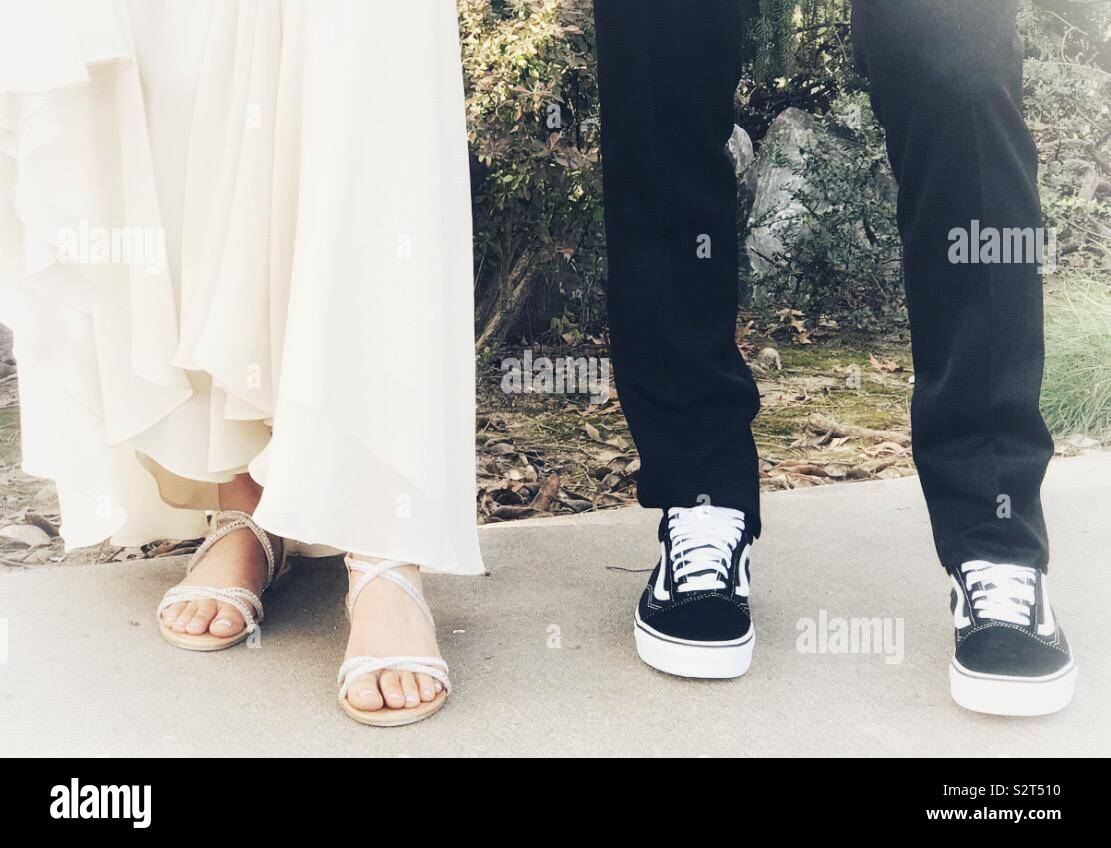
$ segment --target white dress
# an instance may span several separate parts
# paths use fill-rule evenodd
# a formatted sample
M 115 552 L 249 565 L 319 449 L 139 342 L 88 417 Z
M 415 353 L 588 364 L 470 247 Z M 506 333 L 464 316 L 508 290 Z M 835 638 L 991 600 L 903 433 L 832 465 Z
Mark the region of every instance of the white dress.
M 57 482 L 67 547 L 87 546 L 109 538 L 121 545 L 204 535 L 204 510 L 216 508 L 216 484 L 247 470 L 265 489 L 255 517 L 266 529 L 300 543 L 415 562 L 434 572 L 482 573 L 475 517 L 473 305 L 469 183 L 456 10 L 452 0 L 381 2 L 347 0 L 0 0 L 0 320 L 14 329 L 21 394 L 24 469 Z

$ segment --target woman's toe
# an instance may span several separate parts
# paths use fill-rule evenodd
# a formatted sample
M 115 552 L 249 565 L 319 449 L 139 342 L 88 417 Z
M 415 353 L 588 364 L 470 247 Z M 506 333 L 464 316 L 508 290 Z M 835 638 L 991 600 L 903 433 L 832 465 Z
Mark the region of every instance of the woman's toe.
M 247 625 L 241 613 L 235 608 L 226 604 L 219 604 L 216 611 L 215 618 L 209 628 L 212 634 L 219 637 L 229 637 L 239 633 Z
M 405 705 L 405 696 L 402 688 L 399 674 L 391 670 L 385 670 L 379 674 L 379 688 L 387 706 L 393 709 L 402 709 Z
M 171 628 L 186 606 L 186 602 L 177 602 L 169 606 L 162 611 L 162 620 L 166 627 Z
M 436 697 L 435 682 L 434 678 L 427 675 L 421 674 L 416 674 L 415 678 L 421 701 L 426 702 L 432 701 Z
M 404 695 L 406 708 L 417 706 L 421 701 L 417 684 L 413 673 L 406 671 L 400 673 L 401 686 Z
M 215 616 L 217 604 L 213 599 L 204 599 L 197 602 L 197 607 L 192 617 L 187 624 L 186 631 L 191 635 L 199 635 L 207 632 L 212 621 Z
M 185 633 L 188 624 L 196 613 L 197 605 L 196 601 L 189 601 L 185 606 L 175 621 L 172 629 L 176 632 Z
M 357 709 L 367 711 L 375 711 L 383 708 L 384 704 L 383 698 L 379 691 L 379 684 L 376 675 L 372 673 L 358 677 L 350 686 L 346 696 L 350 704 Z

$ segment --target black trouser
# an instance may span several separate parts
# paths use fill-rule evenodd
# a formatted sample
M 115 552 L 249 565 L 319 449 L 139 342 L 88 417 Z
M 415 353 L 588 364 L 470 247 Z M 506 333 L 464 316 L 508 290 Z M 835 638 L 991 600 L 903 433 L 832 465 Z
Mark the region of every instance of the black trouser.
M 942 564 L 950 569 L 972 558 L 1046 567 L 1047 539 L 1038 492 L 1053 445 L 1038 410 L 1043 361 L 1041 277 L 1035 264 L 954 264 L 949 259 L 952 229 L 1041 227 L 1036 182 L 1036 152 L 1022 117 L 1021 54 L 1016 32 L 1017 0 L 855 0 L 852 26 L 858 61 L 869 79 L 875 112 L 887 131 L 888 150 L 899 185 L 898 209 L 916 374 L 912 419 L 914 452 Z M 750 425 L 760 406 L 755 383 L 736 348 L 737 272 L 734 177 L 723 150 L 733 125 L 732 104 L 743 44 L 738 0 L 596 0 L 609 270 L 609 311 L 615 379 L 641 457 L 640 502 L 647 507 L 692 506 L 701 500 L 746 511 L 759 533 L 758 462 Z

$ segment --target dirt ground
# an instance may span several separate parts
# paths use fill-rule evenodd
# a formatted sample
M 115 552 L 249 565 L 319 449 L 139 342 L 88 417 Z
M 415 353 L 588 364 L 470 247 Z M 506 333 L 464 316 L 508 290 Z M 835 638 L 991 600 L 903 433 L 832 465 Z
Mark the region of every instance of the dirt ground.
M 813 486 L 838 481 L 907 476 L 914 473 L 909 444 L 909 406 L 913 383 L 908 342 L 898 339 L 872 339 L 829 331 L 796 332 L 785 314 L 782 333 L 759 334 L 748 324 L 738 325 L 738 342 L 757 378 L 763 406 L 753 428 L 761 456 L 761 486 L 768 490 Z M 616 507 L 634 502 L 639 461 L 615 390 L 601 404 L 584 395 L 504 391 L 502 360 L 522 356 L 521 350 L 507 350 L 494 357 L 481 372 L 479 394 L 478 462 L 480 520 L 488 522 Z M 606 356 L 603 340 L 592 346 L 531 348 L 533 357 Z

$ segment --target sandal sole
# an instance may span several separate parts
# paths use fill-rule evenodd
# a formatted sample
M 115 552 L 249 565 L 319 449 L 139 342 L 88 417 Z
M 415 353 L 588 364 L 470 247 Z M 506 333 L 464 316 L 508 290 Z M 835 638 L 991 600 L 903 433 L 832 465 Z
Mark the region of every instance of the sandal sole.
M 379 727 L 393 727 L 416 723 L 429 717 L 440 710 L 445 704 L 447 697 L 447 691 L 441 691 L 432 701 L 424 703 L 417 707 L 401 709 L 393 709 L 386 707 L 373 711 L 360 710 L 352 706 L 346 698 L 340 704 L 345 713 L 354 720 L 365 725 Z
M 242 643 L 248 639 L 250 635 L 246 629 L 233 636 L 227 637 L 217 637 L 211 634 L 181 634 L 166 627 L 163 623 L 159 621 L 159 629 L 163 639 L 173 646 L 181 649 L 199 652 L 213 652 L 233 647 Z

